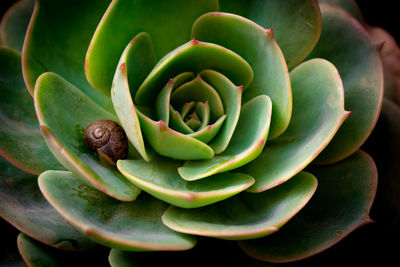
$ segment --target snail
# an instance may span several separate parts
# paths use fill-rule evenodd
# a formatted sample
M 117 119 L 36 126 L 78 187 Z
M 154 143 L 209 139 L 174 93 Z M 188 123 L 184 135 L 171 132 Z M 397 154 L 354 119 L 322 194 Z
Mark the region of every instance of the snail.
M 115 166 L 118 160 L 126 158 L 128 154 L 129 146 L 128 140 L 124 130 L 120 125 L 115 122 L 111 120 L 96 120 L 88 125 L 84 133 L 84 142 L 87 147 L 92 150 L 97 152 L 99 157 L 102 164 L 106 166 Z

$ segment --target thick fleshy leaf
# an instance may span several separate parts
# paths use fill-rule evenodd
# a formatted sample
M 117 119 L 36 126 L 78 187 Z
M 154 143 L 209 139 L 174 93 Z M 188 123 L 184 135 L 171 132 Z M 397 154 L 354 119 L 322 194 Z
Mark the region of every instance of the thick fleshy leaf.
M 41 242 L 56 248 L 70 250 L 83 250 L 94 247 L 95 243 L 79 232 L 64 220 L 52 206 L 45 200 L 40 191 L 37 184 L 37 176 L 28 174 L 17 169 L 0 157 L 0 216 L 6 220 L 16 228 L 22 232 Z
M 194 108 L 195 110 L 196 103 L 194 101 L 190 101 L 190 102 L 184 104 L 184 105 L 181 110 L 180 115 L 181 113 L 181 118 L 184 119 L 185 119 L 185 118 L 189 113 L 189 112 L 193 111 Z
M 372 43 L 368 34 L 360 23 L 345 11 L 339 7 L 327 4 L 321 4 L 323 30 L 320 40 L 310 56 L 310 58 L 325 58 L 334 64 L 337 68 L 343 80 L 345 95 L 345 108 L 352 113 L 340 129 L 328 146 L 315 161 L 324 164 L 336 162 L 346 157 L 356 151 L 368 137 L 375 125 L 378 118 L 381 106 L 383 93 L 383 77 L 382 66 L 377 47 Z
M 189 249 L 195 245 L 195 238 L 175 232 L 162 225 L 161 216 L 169 205 L 143 193 L 134 202 L 128 203 L 119 201 L 109 197 L 101 192 L 90 187 L 83 183 L 69 172 L 55 171 L 48 171 L 39 176 L 39 185 L 41 190 L 46 198 L 66 220 L 100 244 L 107 246 L 124 250 L 182 250 Z
M 293 115 L 288 128 L 285 133 L 276 139 L 271 141 L 263 152 L 259 157 L 239 170 L 244 173 L 247 173 L 256 178 L 256 183 L 248 190 L 252 192 L 260 192 L 281 184 L 303 169 L 324 149 L 348 115 L 344 108 L 343 84 L 334 65 L 323 59 L 315 59 L 303 63 L 292 70 L 290 77 L 292 82 L 293 94 Z
M 171 206 L 165 213 L 162 218 L 164 224 L 176 231 L 191 234 L 200 235 L 237 240 L 242 239 L 257 238 L 268 235 L 275 232 L 298 212 L 308 202 L 315 191 L 317 186 L 317 181 L 314 176 L 306 172 L 302 172 L 288 182 L 271 190 L 257 194 L 247 193 L 243 193 L 222 202 L 206 207 L 195 209 L 184 209 Z
M 34 8 L 35 0 L 22 0 L 17 2 L 6 12 L 1 20 L 0 27 L 0 33 L 2 44 L 3 45 L 18 51 L 22 51 L 25 35 L 29 22 L 31 16 Z
M 293 91 L 293 115 L 288 128 L 284 133 L 276 139 L 271 141 L 263 152 L 259 157 L 242 168 L 240 172 L 247 173 L 255 178 L 257 182 L 248 190 L 252 192 L 258 192 L 266 190 L 282 183 L 289 179 L 305 167 L 317 156 L 333 137 L 340 126 L 349 114 L 344 109 L 344 98 L 342 82 L 336 68 L 332 64 L 325 60 L 321 59 L 315 59 L 303 63 L 291 71 L 291 79 Z
M 400 107 L 400 48 L 398 42 L 393 35 L 382 28 L 378 27 L 368 27 L 367 29 L 370 36 L 373 42 L 377 44 L 381 44 L 379 50 L 382 62 L 384 75 L 384 96 L 395 102 Z
M 188 264 L 198 266 L 223 266 L 246 267 L 274 267 L 274 265 L 259 261 L 247 256 L 239 247 L 235 241 L 211 238 L 207 238 L 199 237 L 196 246 L 191 250 L 172 252 L 154 252 L 150 253 L 134 252 L 130 252 L 112 249 L 109 255 L 109 262 L 112 267 L 117 267 L 158 266 L 162 263 L 173 263 L 174 266 L 187 266 Z
M 26 234 L 20 233 L 17 239 L 18 249 L 26 264 L 31 267 L 45 267 L 52 266 L 50 267 L 65 266 L 104 266 L 104 263 L 107 259 L 104 255 L 109 252 L 103 247 L 83 252 L 72 252 L 59 250 L 49 247 L 30 238 Z
M 234 1 L 230 0 L 220 0 L 221 11 L 233 13 L 249 18 L 261 26 L 269 28 L 273 28 L 276 39 L 285 56 L 287 65 L 291 68 L 298 64 L 311 52 L 318 40 L 321 32 L 321 17 L 317 1 L 313 0 L 297 1 L 299 0 L 271 0 L 267 1 L 261 0 Z
M 192 208 L 204 206 L 213 203 L 217 202 L 232 196 L 246 189 L 254 183 L 254 179 L 250 176 L 237 173 L 226 173 L 217 175 L 210 178 L 192 182 L 188 182 L 182 179 L 176 169 L 183 164 L 179 161 L 174 161 L 169 159 L 153 157 L 152 162 L 146 162 L 142 160 L 120 160 L 117 164 L 119 170 L 133 183 L 138 187 L 161 200 L 165 201 L 173 205 L 185 208 Z
M 195 161 L 186 161 L 184 165 L 177 170 L 184 180 L 192 181 L 200 179 L 219 173 L 234 169 L 244 165 L 253 160 L 261 153 L 265 145 L 268 134 L 269 127 L 271 116 L 272 106 L 270 98 L 264 95 L 260 95 L 243 105 L 241 111 L 238 124 L 227 149 L 221 154 L 209 160 Z
M 59 263 L 54 255 L 53 256 L 46 246 L 36 241 L 21 233 L 18 236 L 17 242 L 19 251 L 26 264 L 31 267 L 52 266 L 56 267 L 57 266 L 61 266 L 60 261 Z
M 170 128 L 162 121 L 155 121 L 140 112 L 138 112 L 140 122 L 145 138 L 155 151 L 162 155 L 176 159 L 189 160 L 208 159 L 214 157 L 214 150 L 206 144 L 192 137 L 185 135 Z
M 135 148 L 146 161 L 150 160 L 150 156 L 146 148 L 142 134 L 142 132 L 134 103 L 133 104 L 132 93 L 135 93 L 141 83 L 156 63 L 152 46 L 151 40 L 148 34 L 144 33 L 140 33 L 130 42 L 122 54 L 115 74 L 111 90 L 111 97 L 115 111 L 126 133 L 128 138 Z
M 325 3 L 336 5 L 344 9 L 348 12 L 360 22 L 364 24 L 365 23 L 363 18 L 362 13 L 356 1 L 354 0 L 318 0 L 318 1 L 320 4 Z
M 39 128 L 32 98 L 25 86 L 21 71 L 21 59 L 20 54 L 11 49 L 5 48 L 0 48 L 0 145 L 0 154 L 15 166 L 27 172 L 34 174 L 39 174 L 48 169 L 56 169 L 61 170 L 63 168 L 50 152 L 44 140 Z
M 188 136 L 190 136 L 205 143 L 207 143 L 213 139 L 217 134 L 219 134 L 221 128 L 226 118 L 226 115 L 225 115 L 221 117 L 215 122 L 215 123 L 204 128 L 199 130 L 193 133 L 188 134 Z
M 184 104 L 192 101 L 199 102 L 208 102 L 210 108 L 211 116 L 212 120 L 215 121 L 224 114 L 224 105 L 219 95 L 217 90 L 205 82 L 200 75 L 197 75 L 196 78 L 191 81 L 186 83 L 175 89 L 171 96 L 171 103 L 176 109 L 180 109 Z
M 172 105 L 169 106 L 170 110 L 170 118 L 171 118 L 169 126 L 173 129 L 183 134 L 187 134 L 194 133 L 194 132 L 184 121 L 180 113 L 173 108 Z M 194 107 L 195 103 L 194 102 L 190 102 Z M 184 106 L 189 106 L 187 105 L 186 105 Z
M 196 103 L 196 105 L 195 110 L 199 117 L 201 122 L 200 130 L 204 128 L 209 124 L 210 120 L 210 107 L 208 103 L 208 101 L 204 102 L 205 103 L 200 102 Z
M 135 199 L 140 191 L 124 178 L 115 167 L 107 167 L 102 165 L 97 154 L 89 150 L 84 144 L 83 135 L 85 129 L 92 121 L 103 119 L 118 120 L 115 116 L 103 109 L 71 84 L 56 74 L 52 73 L 45 73 L 41 75 L 36 84 L 35 93 L 35 106 L 41 129 L 47 143 L 51 151 L 62 164 L 66 168 L 87 181 L 100 190 L 111 196 L 124 201 L 131 201 Z
M 167 1 L 157 1 L 150 4 L 147 0 L 129 1 L 131 0 L 113 0 L 103 17 L 92 39 L 86 58 L 86 75 L 91 84 L 96 88 L 107 93 L 111 85 L 112 75 L 117 65 L 119 57 L 127 44 L 132 37 L 140 32 L 148 32 L 154 41 L 155 53 L 158 59 L 159 59 L 167 53 L 188 40 L 192 23 L 202 14 L 211 11 L 218 10 L 218 0 L 190 1 L 181 0 Z
M 172 89 L 173 89 L 174 83 L 173 79 L 171 79 L 164 87 L 159 94 L 156 100 L 155 105 L 156 112 L 157 116 L 157 119 L 161 120 L 165 122 L 165 124 L 169 125 L 170 104 L 170 100 Z
M 333 245 L 357 228 L 372 221 L 367 217 L 375 195 L 377 184 L 377 174 L 375 165 L 372 159 L 364 152 L 358 152 L 339 163 L 328 166 L 311 168 L 308 170 L 318 178 L 318 188 L 314 196 L 304 209 L 284 226 L 280 231 L 268 237 L 252 240 L 240 241 L 239 244 L 249 255 L 258 259 L 270 262 L 284 262 L 298 260 L 311 256 Z
M 248 86 L 253 79 L 253 71 L 248 63 L 239 55 L 234 52 L 216 44 L 201 42 L 194 39 L 184 44 L 167 54 L 164 58 L 160 60 L 140 87 L 135 98 L 136 102 L 140 105 L 149 106 L 153 104 L 158 93 L 167 82 L 171 78 L 183 72 L 191 72 L 198 73 L 205 69 L 212 69 L 223 74 L 231 80 L 234 84 L 239 85 Z
M 400 197 L 399 199 L 400 186 L 400 108 L 391 101 L 384 99 L 381 113 L 374 131 L 362 147 L 372 156 L 376 163 L 379 175 L 378 190 L 371 213 L 371 217 L 378 222 L 390 225 L 399 221 L 400 215 Z
M 212 70 L 203 70 L 200 74 L 206 82 L 210 84 L 214 88 L 215 88 L 222 100 L 224 106 L 226 117 L 226 122 L 222 126 L 220 131 L 216 137 L 212 141 L 210 145 L 217 155 L 224 152 L 230 142 L 237 125 L 239 118 L 241 110 L 242 100 L 242 93 L 243 87 L 241 86 L 237 87 L 226 77 L 222 74 Z
M 290 120 L 292 108 L 292 100 L 290 83 L 288 70 L 283 55 L 274 38 L 271 30 L 268 30 L 245 18 L 233 14 L 217 12 L 205 14 L 198 19 L 193 26 L 192 35 L 197 39 L 221 45 L 237 53 L 245 59 L 250 65 L 254 72 L 254 80 L 250 85 L 243 93 L 243 101 L 246 102 L 259 95 L 267 95 L 271 98 L 273 106 L 270 135 L 270 139 L 277 137 L 287 128 Z
M 76 0 L 62 1 L 48 0 L 46 1 L 37 1 L 27 32 L 22 55 L 23 72 L 25 83 L 32 95 L 37 78 L 44 72 L 52 72 L 57 73 L 76 86 L 97 103 L 108 110 L 112 112 L 112 104 L 109 98 L 91 87 L 87 81 L 84 70 L 85 55 L 94 31 L 109 3 L 109 0 L 84 1 Z M 115 69 L 110 74 L 112 79 Z M 115 58 L 118 62 L 119 55 Z M 124 45 L 130 41 L 128 39 Z M 108 88 L 110 90 L 111 82 Z

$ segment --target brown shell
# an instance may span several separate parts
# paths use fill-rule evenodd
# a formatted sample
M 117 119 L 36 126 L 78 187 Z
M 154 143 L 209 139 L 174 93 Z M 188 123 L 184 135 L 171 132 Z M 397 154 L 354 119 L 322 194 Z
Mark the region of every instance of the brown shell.
M 120 125 L 115 122 L 111 120 L 97 120 L 89 124 L 84 133 L 84 141 L 86 146 L 90 149 L 97 152 L 102 163 L 103 164 L 109 166 L 109 165 L 114 166 L 119 159 L 123 159 L 127 157 L 129 148 L 129 145 L 127 137 L 123 129 Z

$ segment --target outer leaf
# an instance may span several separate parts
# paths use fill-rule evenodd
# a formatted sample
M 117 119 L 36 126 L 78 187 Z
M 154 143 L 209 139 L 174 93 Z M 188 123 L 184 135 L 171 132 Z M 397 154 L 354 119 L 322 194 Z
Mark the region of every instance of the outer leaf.
M 76 86 L 97 103 L 110 111 L 113 111 L 110 99 L 92 88 L 87 81 L 84 72 L 84 64 L 86 51 L 89 45 L 90 39 L 110 0 L 83 1 L 79 0 L 60 1 L 52 0 L 42 0 L 37 2 L 27 32 L 22 55 L 23 74 L 26 85 L 32 95 L 36 80 L 43 72 L 54 72 L 62 76 Z M 111 79 L 114 71 L 111 72 Z M 110 83 L 108 90 L 110 90 Z
M 186 161 L 184 165 L 177 170 L 183 179 L 190 181 L 201 179 L 215 174 L 231 170 L 242 166 L 255 159 L 262 151 L 265 145 L 268 134 L 272 107 L 271 101 L 268 96 L 260 95 L 243 105 L 241 111 L 238 123 L 229 146 L 223 153 L 209 160 L 195 161 Z
M 372 43 L 367 33 L 361 24 L 341 8 L 327 4 L 321 4 L 321 8 L 323 23 L 323 31 L 319 43 L 313 51 L 310 57 L 320 57 L 325 58 L 333 63 L 337 68 L 342 77 L 345 91 L 345 108 L 353 113 L 343 125 L 327 148 L 321 153 L 316 162 L 324 164 L 336 162 L 346 157 L 356 151 L 364 142 L 370 134 L 376 123 L 381 106 L 383 93 L 383 79 L 382 66 L 377 48 Z
M 201 42 L 194 39 L 184 44 L 167 54 L 164 58 L 160 60 L 138 90 L 135 99 L 138 105 L 149 106 L 153 104 L 159 91 L 167 83 L 169 79 L 181 73 L 188 71 L 198 73 L 202 70 L 207 69 L 212 69 L 223 74 L 231 80 L 234 84 L 239 85 L 248 86 L 253 79 L 253 71 L 249 65 L 242 57 L 230 50 L 216 44 Z
M 37 185 L 37 177 L 23 172 L 17 169 L 0 157 L 0 216 L 6 220 L 19 230 L 41 242 L 56 248 L 70 250 L 83 250 L 94 247 L 95 243 L 79 232 L 65 221 L 58 213 L 43 197 Z
M 0 33 L 2 44 L 10 48 L 14 49 L 18 51 L 22 51 L 25 35 L 29 22 L 31 16 L 34 8 L 34 0 L 22 0 L 17 2 L 12 6 L 10 7 L 1 20 L 0 27 Z
M 156 266 L 162 263 L 172 263 L 176 266 L 186 266 L 190 261 L 190 263 L 194 262 L 196 266 L 224 266 L 247 267 L 272 267 L 276 265 L 268 264 L 264 262 L 258 261 L 249 257 L 238 247 L 236 242 L 212 238 L 199 238 L 195 247 L 191 250 L 168 253 L 162 252 L 143 253 L 139 252 L 129 252 L 112 249 L 109 255 L 109 262 L 112 267 L 129 267 Z
M 288 128 L 280 137 L 268 143 L 268 146 L 258 158 L 243 167 L 240 172 L 247 173 L 256 178 L 256 183 L 248 190 L 252 192 L 258 192 L 266 190 L 284 182 L 300 171 L 306 166 L 319 154 L 332 138 L 348 114 L 344 109 L 344 99 L 342 82 L 335 67 L 327 61 L 322 59 L 315 59 L 303 63 L 291 71 L 291 77 L 293 92 L 293 116 Z
M 35 90 L 35 106 L 42 132 L 50 149 L 63 166 L 72 171 L 80 177 L 85 179 L 98 189 L 118 199 L 125 201 L 131 201 L 135 199 L 140 191 L 130 183 L 120 174 L 116 168 L 110 168 L 102 165 L 97 155 L 88 149 L 85 145 L 83 139 L 83 134 L 86 127 L 92 122 L 96 120 L 103 119 L 117 120 L 115 116 L 100 107 L 75 87 L 54 73 L 44 73 L 38 80 Z
M 270 139 L 279 136 L 287 127 L 290 120 L 292 108 L 292 100 L 290 83 L 288 70 L 282 53 L 275 41 L 271 30 L 267 30 L 251 21 L 239 16 L 227 13 L 214 12 L 205 14 L 198 19 L 193 26 L 192 35 L 200 40 L 218 44 L 231 50 L 237 53 L 245 59 L 253 69 L 254 73 L 254 80 L 250 85 L 243 93 L 243 101 L 246 102 L 259 95 L 267 95 L 271 98 L 273 105 Z
M 254 21 L 264 27 L 273 28 L 277 41 L 285 56 L 288 67 L 292 68 L 301 62 L 311 52 L 318 40 L 321 32 L 321 18 L 317 0 L 270 0 L 266 1 L 262 0 L 239 1 L 235 0 L 220 0 L 221 10 L 246 17 Z
M 146 161 L 150 160 L 150 155 L 146 149 L 138 117 L 137 116 L 136 109 L 132 99 L 132 93 L 135 93 L 139 85 L 144 79 L 156 62 L 150 37 L 145 33 L 140 33 L 130 42 L 122 54 L 116 71 L 114 77 L 113 84 L 111 90 L 111 96 L 115 111 L 126 133 L 128 138 L 135 148 Z
M 151 162 L 146 162 L 142 160 L 120 160 L 117 165 L 119 170 L 133 183 L 140 188 L 159 199 L 167 202 L 173 205 L 185 208 L 192 208 L 204 206 L 213 203 L 217 202 L 232 196 L 246 189 L 254 183 L 254 179 L 250 176 L 237 173 L 227 173 L 214 176 L 200 181 L 190 182 L 184 181 L 178 174 L 177 169 L 181 164 L 181 162 L 167 159 L 154 157 Z
M 85 252 L 73 252 L 61 251 L 44 245 L 36 241 L 21 233 L 17 239 L 18 248 L 22 257 L 27 265 L 31 267 L 66 266 L 103 266 L 104 262 L 107 259 L 103 255 L 109 251 L 101 248 L 92 250 Z
M 18 236 L 17 242 L 19 251 L 25 262 L 29 266 L 33 267 L 52 266 L 56 267 L 57 266 L 62 266 L 55 256 L 44 245 L 36 241 L 21 233 Z
M 39 176 L 39 185 L 41 190 L 46 198 L 57 210 L 65 219 L 99 243 L 107 246 L 124 250 L 184 250 L 193 247 L 195 243 L 195 239 L 191 237 L 171 231 L 162 224 L 160 217 L 168 205 L 143 193 L 136 201 L 129 203 L 124 203 L 111 198 L 104 194 L 84 184 L 69 172 L 53 171 L 48 171 Z
M 257 238 L 268 235 L 276 231 L 284 224 L 292 218 L 309 200 L 315 191 L 317 185 L 317 181 L 315 177 L 308 173 L 302 172 L 288 182 L 274 189 L 258 194 L 244 193 L 214 205 L 201 208 L 188 210 L 171 206 L 165 213 L 162 218 L 164 224 L 176 231 L 185 233 L 237 240 L 242 239 Z
M 311 256 L 335 244 L 355 229 L 371 221 L 368 216 L 375 194 L 377 185 L 377 174 L 375 165 L 372 159 L 364 152 L 357 152 L 340 163 L 324 167 L 317 167 L 308 169 L 318 178 L 319 186 L 314 196 L 306 207 L 283 227 L 279 232 L 266 238 L 244 241 L 240 241 L 239 245 L 251 256 L 261 260 L 272 262 L 284 262 L 298 260 Z
M 363 18 L 362 13 L 356 1 L 354 0 L 318 0 L 319 3 L 327 3 L 331 4 L 336 5 L 344 9 L 348 12 L 360 22 L 363 24 L 365 24 L 365 22 Z
M 15 166 L 27 172 L 34 174 L 39 174 L 48 169 L 64 169 L 50 152 L 46 144 L 40 131 L 32 99 L 25 87 L 21 71 L 20 54 L 11 49 L 5 48 L 0 48 L 0 145 L 0 154 Z
M 108 94 L 111 85 L 112 75 L 117 65 L 119 57 L 127 44 L 132 37 L 140 32 L 147 32 L 153 38 L 156 56 L 160 58 L 176 47 L 187 41 L 190 32 L 190 28 L 197 17 L 206 12 L 218 10 L 218 0 L 187 1 L 183 0 L 165 1 L 155 1 L 150 4 L 145 0 L 114 0 L 108 8 L 94 34 L 86 58 L 86 75 L 91 84 L 96 88 Z

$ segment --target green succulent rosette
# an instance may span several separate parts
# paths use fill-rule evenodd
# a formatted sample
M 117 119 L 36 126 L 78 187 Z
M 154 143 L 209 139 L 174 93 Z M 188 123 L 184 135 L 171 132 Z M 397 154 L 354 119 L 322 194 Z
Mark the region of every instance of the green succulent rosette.
M 236 240 L 239 248 L 252 258 L 269 262 L 289 262 L 309 257 L 335 244 L 355 229 L 372 221 L 369 214 L 377 188 L 377 171 L 373 158 L 359 149 L 376 126 L 383 99 L 383 70 L 378 47 L 371 39 L 353 1 L 342 1 L 336 5 L 309 0 L 193 1 L 96 0 L 84 1 L 20 0 L 4 16 L 1 23 L 0 84 L 0 216 L 19 230 L 18 248 L 25 263 L 48 265 L 74 259 L 70 251 L 110 251 L 109 262 L 112 266 L 130 266 L 141 263 L 144 251 L 170 251 L 197 250 L 196 240 Z M 113 120 L 123 127 L 129 142 L 129 155 L 112 166 L 104 165 L 97 154 L 86 147 L 83 138 L 86 127 L 95 120 Z M 79 257 L 92 257 L 92 253 L 76 252 Z M 169 254 L 161 257 L 179 257 L 176 251 Z

